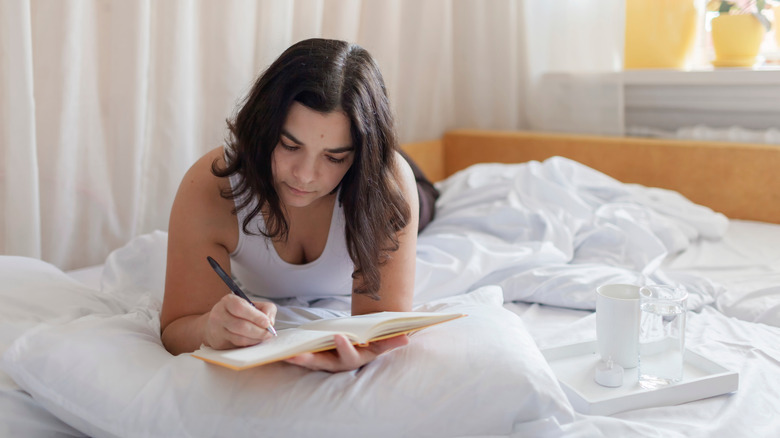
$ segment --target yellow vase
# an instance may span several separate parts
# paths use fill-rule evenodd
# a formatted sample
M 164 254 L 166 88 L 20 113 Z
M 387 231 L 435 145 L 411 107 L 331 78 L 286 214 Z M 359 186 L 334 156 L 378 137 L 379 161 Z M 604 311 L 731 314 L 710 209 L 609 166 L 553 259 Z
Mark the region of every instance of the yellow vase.
M 712 64 L 717 67 L 750 67 L 755 63 L 765 33 L 765 29 L 758 19 L 750 14 L 731 15 L 721 14 L 711 20 L 711 34 L 715 56 Z
M 624 60 L 624 69 L 663 68 L 684 69 L 694 44 L 697 27 L 697 15 L 696 0 L 626 0 L 626 18 Z
M 774 31 L 774 35 L 778 50 L 780 50 L 780 28 L 780 13 L 780 6 L 773 7 L 774 17 L 774 26 L 773 24 Z

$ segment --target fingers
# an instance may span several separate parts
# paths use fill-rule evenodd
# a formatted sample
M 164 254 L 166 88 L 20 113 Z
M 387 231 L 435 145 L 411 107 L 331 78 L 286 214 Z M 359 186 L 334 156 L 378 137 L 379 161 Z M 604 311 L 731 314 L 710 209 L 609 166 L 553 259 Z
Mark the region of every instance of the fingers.
M 371 343 L 368 348 L 371 348 L 377 355 L 385 353 L 389 351 L 409 344 L 409 337 L 406 334 L 402 335 L 396 336 Z
M 275 321 L 275 318 L 277 314 L 277 307 L 274 303 L 266 301 L 261 301 L 259 302 L 253 302 L 254 306 L 261 312 L 266 315 L 270 325 L 274 325 Z
M 335 350 L 331 350 L 314 354 L 309 353 L 290 358 L 287 362 L 313 370 L 335 372 L 354 370 L 372 361 L 378 356 L 396 348 L 407 345 L 409 341 L 408 336 L 402 335 L 374 342 L 364 347 L 355 347 L 344 335 L 334 335 L 334 341 L 336 346 Z
M 250 322 L 260 327 L 265 328 L 272 324 L 272 318 L 267 313 L 272 311 L 274 318 L 276 314 L 276 306 L 270 302 L 262 302 L 250 303 L 240 297 L 233 295 L 226 295 L 221 300 L 224 304 L 227 311 L 233 316 Z
M 214 306 L 209 314 L 204 339 L 205 343 L 213 348 L 221 349 L 253 345 L 258 343 L 272 336 L 267 329 L 276 317 L 276 306 L 269 302 L 258 302 L 255 307 L 242 298 L 232 295 L 226 295 Z
M 314 362 L 319 362 L 314 359 L 315 354 L 309 353 L 304 353 L 284 360 L 285 362 L 296 365 L 316 371 L 324 371 L 325 368 Z M 324 355 L 331 352 L 324 352 L 318 354 Z
M 340 364 L 337 363 L 336 370 L 349 370 L 356 369 L 376 358 L 379 355 L 366 348 L 353 346 L 349 340 L 344 335 L 334 335 L 334 341 L 336 346 L 336 350 Z
M 330 350 L 318 353 L 305 353 L 286 360 L 286 362 L 316 371 L 339 372 L 359 368 L 358 362 L 360 355 L 347 339 L 342 335 L 334 335 L 334 341 L 336 345 L 336 350 Z

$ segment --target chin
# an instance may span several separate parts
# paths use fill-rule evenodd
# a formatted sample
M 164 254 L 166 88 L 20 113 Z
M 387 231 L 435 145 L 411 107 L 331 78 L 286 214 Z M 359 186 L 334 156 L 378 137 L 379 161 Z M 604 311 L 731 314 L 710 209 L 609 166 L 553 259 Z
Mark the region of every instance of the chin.
M 294 200 L 286 199 L 285 198 L 284 203 L 287 207 L 298 208 L 302 208 L 310 206 L 313 202 L 312 200 L 292 199 Z
M 304 207 L 309 205 L 313 202 L 315 198 L 311 196 L 292 196 L 289 194 L 284 194 L 286 195 L 281 197 L 281 201 L 286 205 L 292 207 Z

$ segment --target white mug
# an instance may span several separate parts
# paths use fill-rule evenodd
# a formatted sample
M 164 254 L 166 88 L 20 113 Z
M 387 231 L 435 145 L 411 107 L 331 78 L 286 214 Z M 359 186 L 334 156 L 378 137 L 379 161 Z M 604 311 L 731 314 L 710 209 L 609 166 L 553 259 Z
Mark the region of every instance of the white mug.
M 639 286 L 624 284 L 608 284 L 597 288 L 596 314 L 597 326 L 596 331 L 598 351 L 603 361 L 611 360 L 624 368 L 633 368 L 638 365 L 639 343 L 638 339 L 639 333 L 640 312 L 639 305 Z

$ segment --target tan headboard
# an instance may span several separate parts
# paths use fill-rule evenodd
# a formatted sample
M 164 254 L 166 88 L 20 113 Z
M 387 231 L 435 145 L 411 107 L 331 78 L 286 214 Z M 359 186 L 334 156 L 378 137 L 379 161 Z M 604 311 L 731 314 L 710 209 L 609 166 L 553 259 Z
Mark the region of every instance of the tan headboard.
M 473 164 L 481 162 L 519 163 L 534 160 L 543 160 L 553 156 L 562 156 L 575 160 L 624 182 L 676 190 L 692 201 L 707 206 L 732 218 L 780 223 L 780 147 L 770 145 L 615 137 L 568 135 L 533 132 L 459 130 L 446 133 L 441 140 L 402 145 L 404 149 L 414 159 L 432 180 L 439 180 Z

